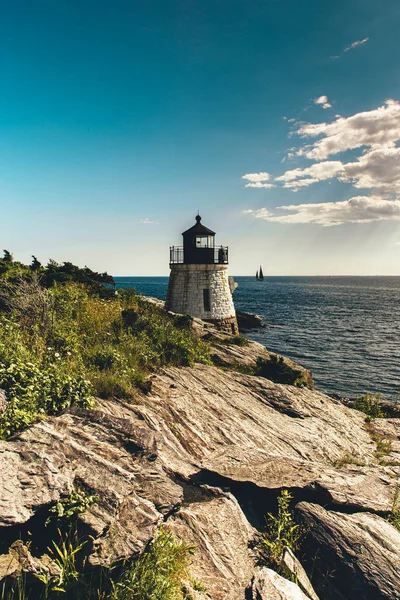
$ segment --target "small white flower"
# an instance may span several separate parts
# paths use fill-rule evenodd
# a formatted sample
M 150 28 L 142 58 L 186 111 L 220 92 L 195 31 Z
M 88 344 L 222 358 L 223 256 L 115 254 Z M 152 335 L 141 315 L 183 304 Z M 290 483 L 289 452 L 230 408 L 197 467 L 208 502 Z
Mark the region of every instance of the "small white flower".
M 71 356 L 71 352 L 69 351 L 68 351 L 65 353 L 69 356 Z
M 60 356 L 60 355 L 57 351 L 55 354 L 56 359 L 57 358 L 61 357 Z

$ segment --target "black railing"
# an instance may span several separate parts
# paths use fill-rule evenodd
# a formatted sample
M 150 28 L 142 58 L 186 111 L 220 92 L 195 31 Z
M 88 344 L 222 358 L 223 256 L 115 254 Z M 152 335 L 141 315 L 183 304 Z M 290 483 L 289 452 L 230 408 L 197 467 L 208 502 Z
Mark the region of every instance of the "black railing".
M 228 264 L 228 247 L 223 246 L 219 246 L 212 248 L 197 248 L 192 251 L 190 257 L 185 260 L 183 247 L 173 246 L 170 249 L 170 264 Z

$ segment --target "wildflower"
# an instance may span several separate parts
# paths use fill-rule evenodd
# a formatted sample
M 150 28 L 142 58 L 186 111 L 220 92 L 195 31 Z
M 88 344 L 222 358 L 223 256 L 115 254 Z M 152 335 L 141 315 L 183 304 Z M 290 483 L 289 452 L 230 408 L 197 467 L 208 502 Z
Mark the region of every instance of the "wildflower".
M 60 358 L 60 354 L 57 352 L 56 351 L 55 356 L 56 358 Z

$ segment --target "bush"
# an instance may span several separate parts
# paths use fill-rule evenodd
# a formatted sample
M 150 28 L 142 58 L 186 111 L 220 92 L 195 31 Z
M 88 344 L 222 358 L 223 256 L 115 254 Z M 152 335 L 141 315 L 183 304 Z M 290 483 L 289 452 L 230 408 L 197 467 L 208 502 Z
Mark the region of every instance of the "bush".
M 268 360 L 261 356 L 257 358 L 256 365 L 254 369 L 254 375 L 258 375 L 277 383 L 287 384 L 302 387 L 307 385 L 305 381 L 301 370 L 294 369 L 287 364 L 281 356 L 272 354 Z
M 360 411 L 364 413 L 368 416 L 372 418 L 382 418 L 386 416 L 382 408 L 381 403 L 382 402 L 380 394 L 367 394 L 355 400 L 353 406 L 355 409 Z
M 60 370 L 57 365 L 50 363 L 47 368 L 43 365 L 39 366 L 29 362 L 18 361 L 0 364 L 0 387 L 6 391 L 7 403 L 5 412 L 0 415 L 0 438 L 5 439 L 14 433 L 28 426 L 47 415 L 55 415 L 73 405 L 86 407 L 91 405 L 91 387 L 89 382 L 82 377 L 69 375 Z

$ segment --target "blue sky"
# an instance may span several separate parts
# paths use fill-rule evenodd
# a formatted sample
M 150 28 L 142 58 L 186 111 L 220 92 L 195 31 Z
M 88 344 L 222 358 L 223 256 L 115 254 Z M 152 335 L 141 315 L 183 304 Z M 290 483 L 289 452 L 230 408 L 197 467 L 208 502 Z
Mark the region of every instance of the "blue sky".
M 192 224 L 199 208 L 205 224 L 217 231 L 219 243 L 229 244 L 232 274 L 251 274 L 261 262 L 267 274 L 400 274 L 400 210 L 396 177 L 400 172 L 397 149 L 400 136 L 400 60 L 400 5 L 397 0 L 352 0 L 330 3 L 307 0 L 139 1 L 37 0 L 33 3 L 17 1 L 0 6 L 0 168 L 1 246 L 14 252 L 15 257 L 28 262 L 32 253 L 42 260 L 69 260 L 117 275 L 162 275 L 168 273 L 168 245 L 180 243 L 180 233 Z M 319 123 L 318 135 L 308 126 Z M 312 173 L 303 171 L 314 164 Z

